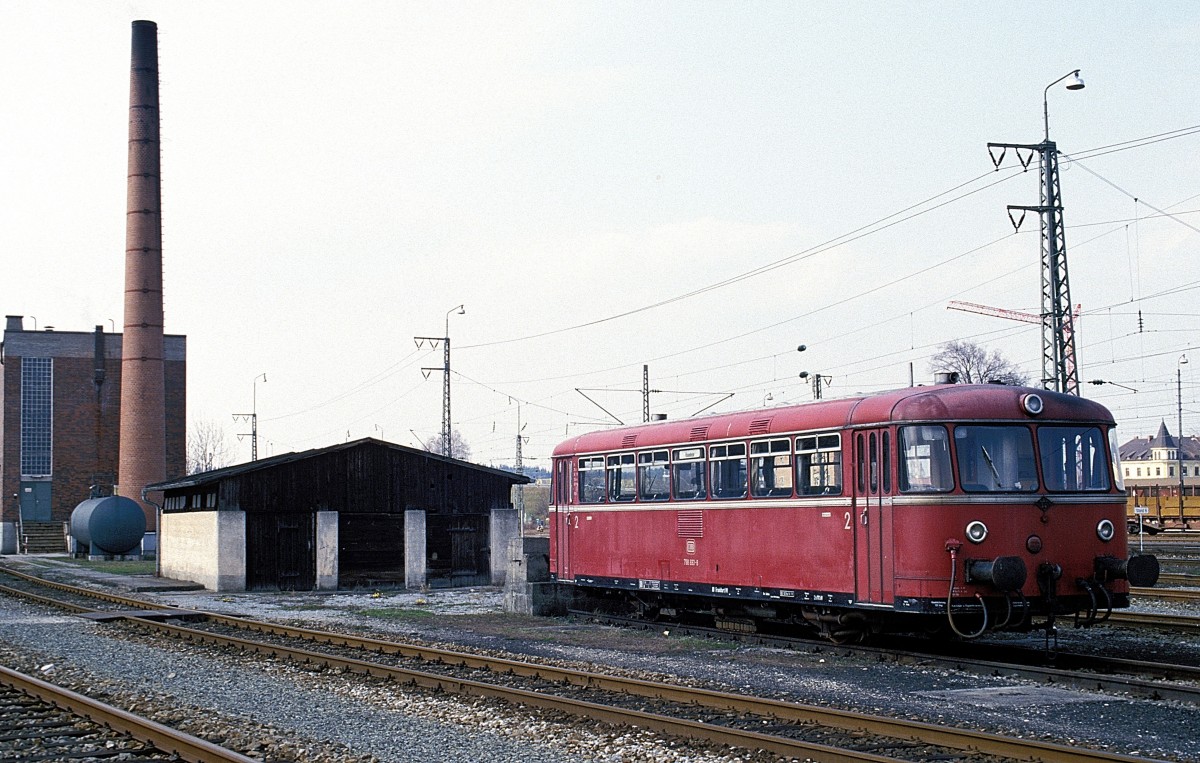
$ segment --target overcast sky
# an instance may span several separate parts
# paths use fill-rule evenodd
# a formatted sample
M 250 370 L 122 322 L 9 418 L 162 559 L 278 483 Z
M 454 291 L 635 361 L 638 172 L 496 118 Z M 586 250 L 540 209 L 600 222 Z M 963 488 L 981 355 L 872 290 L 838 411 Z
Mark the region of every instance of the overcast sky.
M 1200 307 L 1200 108 L 1196 107 L 1200 6 L 1194 3 L 572 2 L 85 2 L 2 0 L 0 4 L 0 253 L 0 307 L 32 328 L 83 331 L 121 326 L 131 20 L 150 19 L 159 25 L 166 327 L 188 337 L 188 417 L 225 426 L 240 462 L 250 455 L 231 414 L 258 409 L 261 457 L 371 436 L 410 445 L 441 431 L 442 353 L 413 337 L 443 335 L 451 315 L 453 420 L 480 463 L 512 463 L 520 412 L 527 463 L 543 465 L 556 442 L 611 419 L 576 388 L 628 424 L 642 420 L 642 365 L 649 365 L 652 410 L 672 417 L 812 399 L 801 371 L 827 375 L 829 397 L 892 388 L 929 379 L 928 359 L 943 341 L 962 337 L 1000 350 L 1036 379 L 1040 377 L 1040 326 L 945 309 L 953 298 L 1036 314 L 1040 309 L 1038 220 L 1032 214 L 1015 235 L 1005 206 L 1038 204 L 1038 165 L 1021 174 L 1011 153 L 994 172 L 987 142 L 1036 143 L 1043 138 L 1043 88 L 1078 67 L 1087 84 L 1083 91 L 1049 90 L 1050 134 L 1059 145 L 1072 299 L 1083 306 L 1078 351 L 1082 379 L 1116 382 L 1083 390 L 1114 410 L 1122 438 L 1155 433 L 1161 419 L 1176 432 L 1176 368 L 1183 352 L 1184 433 L 1197 435 Z

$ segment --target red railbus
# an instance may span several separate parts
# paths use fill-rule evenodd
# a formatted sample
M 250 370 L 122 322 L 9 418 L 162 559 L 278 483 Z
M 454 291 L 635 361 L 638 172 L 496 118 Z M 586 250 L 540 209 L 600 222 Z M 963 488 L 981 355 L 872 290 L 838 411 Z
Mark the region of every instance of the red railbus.
M 1154 556 L 1128 556 L 1124 490 L 1116 467 L 1113 416 L 1101 405 L 1072 395 L 1001 385 L 934 385 L 870 395 L 593 432 L 564 441 L 555 449 L 550 514 L 551 576 L 573 588 L 577 599 L 653 618 L 706 618 L 727 629 L 751 630 L 766 622 L 808 625 L 834 640 L 848 640 L 882 630 L 924 631 L 948 628 L 967 638 L 997 628 L 1053 627 L 1056 618 L 1068 615 L 1087 625 L 1128 604 L 1128 586 L 1155 584 L 1159 565 Z

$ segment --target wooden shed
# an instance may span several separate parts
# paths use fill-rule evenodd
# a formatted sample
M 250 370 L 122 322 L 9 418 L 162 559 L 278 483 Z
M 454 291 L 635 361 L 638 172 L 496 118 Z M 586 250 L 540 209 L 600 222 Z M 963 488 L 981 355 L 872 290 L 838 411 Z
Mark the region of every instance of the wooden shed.
M 502 557 L 508 541 L 520 532 L 510 497 L 512 486 L 531 481 L 523 476 L 369 438 L 325 448 L 287 454 L 162 482 L 149 488 L 164 491 L 160 537 L 161 575 L 197 581 L 214 590 L 301 590 L 396 585 L 437 587 L 502 583 L 506 562 Z

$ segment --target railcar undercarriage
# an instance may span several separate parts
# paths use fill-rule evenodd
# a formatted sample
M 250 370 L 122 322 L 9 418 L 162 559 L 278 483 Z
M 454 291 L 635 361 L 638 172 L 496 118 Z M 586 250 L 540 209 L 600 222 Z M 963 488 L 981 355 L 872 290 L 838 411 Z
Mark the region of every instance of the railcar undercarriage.
M 1033 598 L 1009 591 L 949 599 L 906 600 L 902 609 L 885 605 L 836 606 L 795 602 L 765 602 L 690 594 L 628 590 L 576 585 L 574 608 L 658 623 L 697 625 L 744 633 L 794 634 L 801 631 L 837 643 L 861 643 L 877 633 L 914 633 L 933 637 L 970 639 L 995 631 L 1024 632 L 1043 630 L 1049 640 L 1057 631 L 1058 622 L 1069 618 L 1076 629 L 1105 621 L 1112 610 L 1129 607 L 1129 594 L 1113 592 L 1102 577 L 1072 581 L 1071 591 L 1051 570 L 1040 570 L 1041 595 Z

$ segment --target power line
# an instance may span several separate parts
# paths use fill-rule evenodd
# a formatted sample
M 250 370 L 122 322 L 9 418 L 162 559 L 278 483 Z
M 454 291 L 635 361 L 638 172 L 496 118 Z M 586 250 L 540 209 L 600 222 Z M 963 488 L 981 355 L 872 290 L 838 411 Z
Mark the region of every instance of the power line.
M 752 278 L 795 263 L 874 234 L 956 202 L 1023 174 L 1020 170 L 1013 168 L 1008 176 L 924 209 L 920 208 L 994 174 L 990 171 L 956 185 L 942 192 L 812 247 L 696 289 L 653 303 L 605 317 L 539 333 L 464 346 L 462 350 L 475 349 L 536 339 L 586 328 L 655 309 L 684 300 Z M 1200 133 L 1200 124 L 1080 152 L 1076 157 L 1087 158 L 1138 148 L 1155 143 Z

